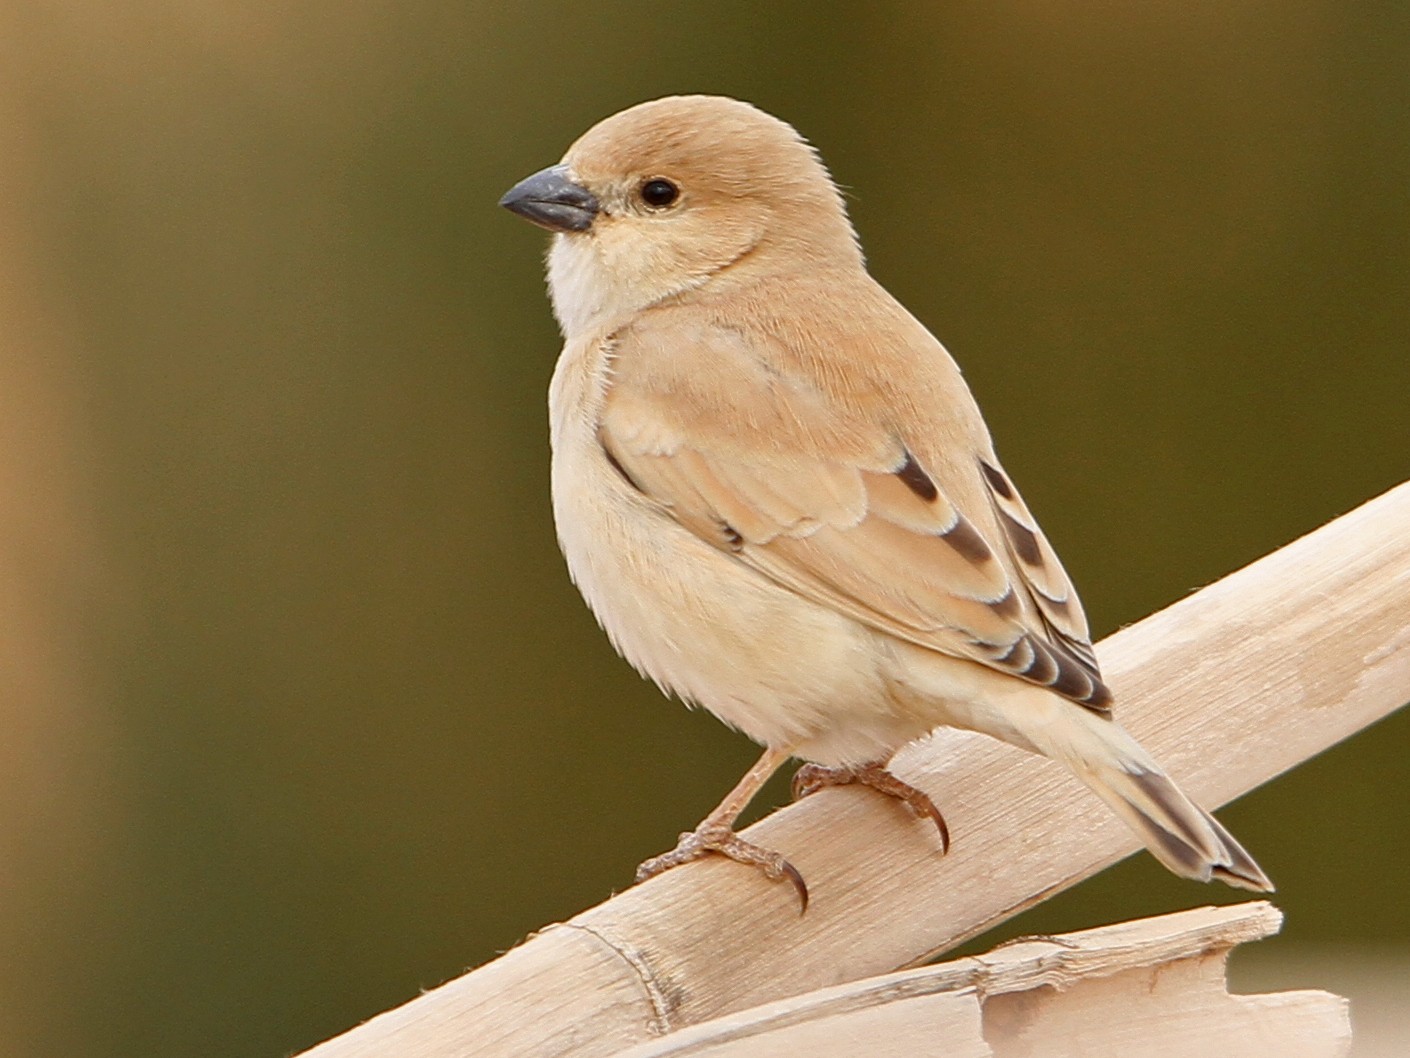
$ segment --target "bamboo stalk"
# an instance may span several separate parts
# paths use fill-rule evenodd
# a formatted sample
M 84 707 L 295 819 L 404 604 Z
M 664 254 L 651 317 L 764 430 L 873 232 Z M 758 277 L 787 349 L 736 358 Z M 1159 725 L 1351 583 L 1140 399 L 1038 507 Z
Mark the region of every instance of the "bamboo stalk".
M 977 735 L 946 730 L 902 752 L 894 769 L 943 805 L 956 845 L 942 858 L 933 828 L 862 790 L 828 789 L 749 828 L 750 838 L 783 852 L 807 877 L 814 901 L 801 917 L 790 886 L 763 883 L 756 873 L 716 859 L 673 870 L 531 938 L 501 958 L 311 1050 L 307 1058 L 551 1055 L 606 1056 L 679 1027 L 770 1001 L 916 964 L 1087 877 L 1137 849 L 1131 833 L 1062 768 Z M 1272 554 L 1103 641 L 1097 649 L 1123 721 L 1196 799 L 1211 807 L 1225 803 L 1390 713 L 1410 699 L 1410 488 L 1408 482 Z

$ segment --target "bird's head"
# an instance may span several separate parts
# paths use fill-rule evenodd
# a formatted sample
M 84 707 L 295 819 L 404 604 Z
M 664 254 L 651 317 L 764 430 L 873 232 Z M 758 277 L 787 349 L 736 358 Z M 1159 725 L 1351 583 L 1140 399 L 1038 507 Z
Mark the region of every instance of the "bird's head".
M 860 265 L 861 256 L 840 195 L 815 153 L 790 126 L 744 102 L 713 96 L 676 96 L 641 104 L 601 121 L 574 143 L 560 163 L 524 179 L 501 198 L 501 205 L 556 233 L 549 259 L 549 283 L 556 313 L 567 335 L 711 283 L 738 281 L 791 270 Z

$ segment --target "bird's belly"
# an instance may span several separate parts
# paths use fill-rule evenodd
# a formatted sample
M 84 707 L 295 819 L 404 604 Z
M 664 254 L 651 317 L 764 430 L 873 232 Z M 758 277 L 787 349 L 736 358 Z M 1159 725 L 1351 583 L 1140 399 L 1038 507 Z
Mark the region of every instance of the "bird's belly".
M 883 676 L 891 647 L 886 638 L 836 612 L 802 598 L 765 578 L 730 554 L 712 547 L 640 497 L 612 468 L 595 443 L 589 447 L 567 446 L 578 458 L 555 453 L 553 475 L 555 520 L 571 576 L 620 653 L 664 689 L 702 706 L 758 742 L 825 763 L 858 763 L 882 757 L 928 729 L 928 725 L 893 702 Z

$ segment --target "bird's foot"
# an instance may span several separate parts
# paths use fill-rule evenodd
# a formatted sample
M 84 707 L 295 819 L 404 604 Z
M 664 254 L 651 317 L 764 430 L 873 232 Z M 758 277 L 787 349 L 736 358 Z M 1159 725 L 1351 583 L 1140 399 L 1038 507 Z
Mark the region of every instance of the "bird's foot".
M 924 792 L 897 778 L 881 762 L 854 766 L 829 767 L 810 763 L 799 768 L 792 779 L 792 794 L 796 801 L 826 787 L 855 784 L 863 785 L 901 801 L 918 817 L 930 819 L 937 827 L 944 852 L 949 852 L 950 836 L 945 819 L 930 797 Z
M 672 868 L 701 858 L 711 853 L 723 855 L 736 862 L 758 868 L 770 880 L 786 880 L 792 884 L 799 898 L 802 912 L 807 910 L 809 896 L 807 886 L 800 872 L 779 853 L 744 840 L 726 825 L 707 821 L 694 831 L 681 834 L 676 849 L 643 862 L 637 869 L 636 881 L 641 882 Z

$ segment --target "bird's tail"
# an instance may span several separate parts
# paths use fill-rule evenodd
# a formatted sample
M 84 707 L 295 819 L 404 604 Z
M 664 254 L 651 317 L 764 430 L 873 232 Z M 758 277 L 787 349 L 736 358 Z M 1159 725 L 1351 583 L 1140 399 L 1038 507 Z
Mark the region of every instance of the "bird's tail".
M 1189 799 L 1149 755 L 1120 725 L 1100 715 L 1069 706 L 1062 721 L 1024 732 L 1041 752 L 1067 765 L 1134 830 L 1154 856 L 1175 874 L 1202 881 L 1217 879 L 1233 886 L 1261 892 L 1273 892 L 1273 885 L 1248 852 L 1219 822 Z

